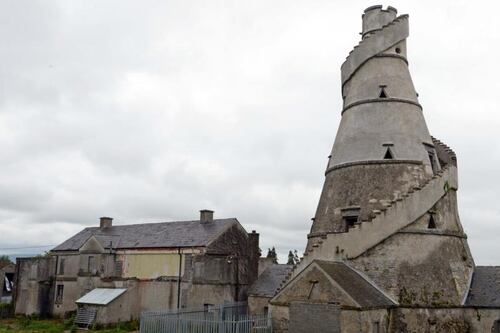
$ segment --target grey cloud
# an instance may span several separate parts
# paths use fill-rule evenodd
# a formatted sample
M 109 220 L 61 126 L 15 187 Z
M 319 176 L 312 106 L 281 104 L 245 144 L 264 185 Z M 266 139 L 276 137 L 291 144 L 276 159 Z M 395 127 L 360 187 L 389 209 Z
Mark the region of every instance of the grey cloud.
M 237 217 L 244 225 L 261 233 L 261 249 L 276 246 L 284 256 L 290 248 L 303 250 L 323 181 L 326 163 L 340 118 L 340 65 L 359 38 L 361 11 L 372 3 L 342 3 L 330 1 L 140 1 L 9 1 L 0 4 L 0 142 L 0 247 L 37 244 L 49 228 L 51 232 L 46 241 L 56 244 L 85 226 L 96 225 L 100 215 L 114 215 L 117 224 L 196 218 L 200 208 L 214 208 L 218 217 Z M 403 1 L 395 7 L 411 16 L 411 36 L 408 44 L 411 70 L 431 133 L 452 146 L 459 156 L 461 189 L 459 193 L 461 215 L 477 263 L 495 263 L 500 247 L 492 238 L 498 224 L 496 166 L 500 160 L 496 133 L 500 123 L 498 113 L 496 50 L 499 40 L 496 4 L 488 4 L 481 15 L 471 16 L 467 13 L 477 12 L 477 4 L 453 1 L 443 3 Z

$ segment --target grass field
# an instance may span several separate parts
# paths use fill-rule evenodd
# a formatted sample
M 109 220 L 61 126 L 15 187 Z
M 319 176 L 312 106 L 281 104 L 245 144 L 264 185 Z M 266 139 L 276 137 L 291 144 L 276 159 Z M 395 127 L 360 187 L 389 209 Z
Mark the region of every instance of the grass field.
M 77 332 L 76 327 L 73 326 L 71 321 L 66 321 L 58 319 L 37 319 L 25 317 L 18 317 L 14 318 L 4 319 L 0 320 L 0 333 L 54 333 L 73 332 Z M 137 323 L 122 323 L 124 324 L 119 324 L 114 327 L 96 330 L 89 330 L 84 332 L 113 333 L 120 333 L 133 332 L 137 330 Z

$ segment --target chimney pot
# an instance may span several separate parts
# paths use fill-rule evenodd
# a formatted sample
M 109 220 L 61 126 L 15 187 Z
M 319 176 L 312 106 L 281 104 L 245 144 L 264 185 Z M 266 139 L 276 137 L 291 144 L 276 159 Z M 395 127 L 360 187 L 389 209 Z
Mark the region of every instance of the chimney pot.
M 109 217 L 101 217 L 100 220 L 100 228 L 107 228 L 112 226 L 112 224 L 113 218 Z
M 203 223 L 208 223 L 213 222 L 213 217 L 214 211 L 205 209 L 201 210 L 200 211 L 200 222 Z

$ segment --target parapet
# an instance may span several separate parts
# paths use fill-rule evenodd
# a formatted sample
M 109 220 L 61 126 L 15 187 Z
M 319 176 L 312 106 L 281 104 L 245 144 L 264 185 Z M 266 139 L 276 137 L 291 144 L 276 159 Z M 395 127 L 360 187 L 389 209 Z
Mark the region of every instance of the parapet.
M 365 38 L 365 36 L 381 28 L 385 25 L 396 19 L 397 15 L 397 9 L 393 7 L 389 6 L 385 9 L 383 9 L 382 5 L 377 5 L 366 8 L 362 17 L 362 38 Z

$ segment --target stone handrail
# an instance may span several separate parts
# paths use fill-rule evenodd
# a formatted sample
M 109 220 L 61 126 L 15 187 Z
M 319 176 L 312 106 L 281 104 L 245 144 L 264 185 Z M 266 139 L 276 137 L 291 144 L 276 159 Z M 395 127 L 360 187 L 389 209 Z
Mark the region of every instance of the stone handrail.
M 289 281 L 311 263 L 314 259 L 329 260 L 350 259 L 355 258 L 412 223 L 427 212 L 449 189 L 458 189 L 457 176 L 457 168 L 453 165 L 447 165 L 420 188 L 414 188 L 407 193 L 403 194 L 401 198 L 394 200 L 383 210 L 374 211 L 375 218 L 370 221 L 365 221 L 352 227 L 346 232 L 328 234 L 311 248 L 294 268 L 283 282 Z

